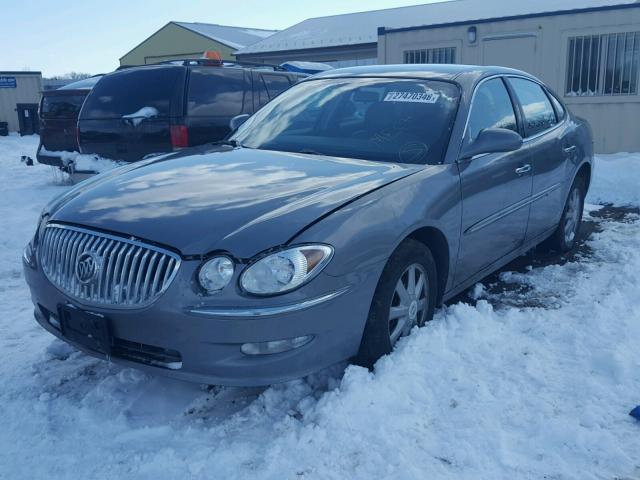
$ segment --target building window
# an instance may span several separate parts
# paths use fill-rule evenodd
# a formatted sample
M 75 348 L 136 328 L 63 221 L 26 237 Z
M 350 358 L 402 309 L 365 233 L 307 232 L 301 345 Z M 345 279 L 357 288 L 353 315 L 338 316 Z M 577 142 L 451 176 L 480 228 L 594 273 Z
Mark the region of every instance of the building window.
M 566 90 L 566 96 L 601 96 L 624 95 L 637 95 L 640 53 L 640 32 L 607 34 L 570 37 L 568 41 L 568 56 Z
M 404 64 L 452 64 L 456 63 L 456 47 L 445 47 L 443 48 L 436 48 L 412 50 L 408 50 L 404 52 Z

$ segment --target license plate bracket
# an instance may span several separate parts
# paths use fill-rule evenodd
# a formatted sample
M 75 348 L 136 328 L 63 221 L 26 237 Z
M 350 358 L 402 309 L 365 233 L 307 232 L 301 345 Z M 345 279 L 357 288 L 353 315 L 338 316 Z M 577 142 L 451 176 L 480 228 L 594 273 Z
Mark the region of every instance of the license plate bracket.
M 102 315 L 95 313 L 84 311 L 71 305 L 63 305 L 58 308 L 60 327 L 63 336 L 70 341 L 89 349 L 107 355 L 111 355 L 112 345 L 112 338 L 108 319 Z

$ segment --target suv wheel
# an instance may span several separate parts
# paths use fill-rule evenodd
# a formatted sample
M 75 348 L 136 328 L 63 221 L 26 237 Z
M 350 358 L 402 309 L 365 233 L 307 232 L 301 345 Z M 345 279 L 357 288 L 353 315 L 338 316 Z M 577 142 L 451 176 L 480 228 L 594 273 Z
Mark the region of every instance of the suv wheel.
M 384 269 L 375 292 L 358 354 L 355 359 L 355 363 L 370 369 L 380 357 L 391 352 L 398 339 L 408 334 L 416 326 L 422 326 L 433 317 L 437 291 L 437 276 L 435 263 L 430 250 L 423 244 L 415 240 L 409 239 L 403 242 L 392 255 Z

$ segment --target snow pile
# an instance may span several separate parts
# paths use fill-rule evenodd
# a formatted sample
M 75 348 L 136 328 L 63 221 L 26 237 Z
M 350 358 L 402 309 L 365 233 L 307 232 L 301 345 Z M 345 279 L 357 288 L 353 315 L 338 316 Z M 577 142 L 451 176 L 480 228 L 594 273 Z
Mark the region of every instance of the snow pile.
M 43 147 L 40 154 L 52 157 L 60 158 L 65 168 L 70 172 L 89 173 L 101 173 L 116 168 L 125 164 L 125 162 L 105 158 L 95 154 L 82 154 L 77 152 L 59 151 L 50 151 Z
M 113 478 L 169 479 L 179 478 L 336 479 L 590 479 L 639 478 L 640 426 L 627 412 L 640 401 L 640 300 L 640 216 L 632 212 L 622 220 L 595 219 L 601 230 L 587 241 L 593 252 L 572 262 L 509 275 L 509 281 L 526 283 L 533 298 L 553 298 L 553 304 L 538 308 L 508 306 L 497 295 L 483 301 L 484 289 L 479 285 L 473 293 L 480 299 L 475 307 L 461 303 L 442 308 L 431 323 L 401 341 L 396 351 L 378 362 L 374 374 L 357 367 L 340 366 L 303 379 L 264 389 L 207 387 L 178 382 L 107 364 L 82 354 L 50 336 L 33 322 L 28 291 L 21 277 L 20 251 L 34 231 L 39 210 L 52 196 L 68 188 L 55 182 L 46 166 L 23 167 L 16 154 L 33 154 L 38 142 L 10 137 L 0 140 L 3 232 L 0 242 L 0 382 L 0 478 L 108 479 Z M 629 170 L 620 175 L 620 165 L 635 165 L 628 155 L 599 162 L 591 199 L 640 206 Z
M 146 106 L 133 113 L 122 116 L 122 119 L 131 123 L 136 128 L 143 120 L 155 117 L 159 115 L 159 111 L 154 107 Z
M 633 154 L 621 153 L 622 154 L 599 155 L 596 160 L 594 177 L 590 191 L 588 200 L 594 203 L 610 203 L 618 205 L 633 206 L 640 206 L 640 153 Z

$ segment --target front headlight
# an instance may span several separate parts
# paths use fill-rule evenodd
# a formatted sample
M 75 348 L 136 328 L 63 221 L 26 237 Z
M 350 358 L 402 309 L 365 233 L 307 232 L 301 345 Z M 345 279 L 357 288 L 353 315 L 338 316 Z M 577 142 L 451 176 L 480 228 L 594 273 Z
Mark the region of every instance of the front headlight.
M 257 295 L 272 295 L 285 293 L 297 288 L 310 280 L 322 270 L 330 260 L 333 254 L 333 247 L 326 245 L 303 245 L 278 252 L 267 256 L 250 265 L 243 273 L 240 279 L 240 284 L 243 290 L 249 293 Z

